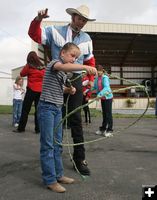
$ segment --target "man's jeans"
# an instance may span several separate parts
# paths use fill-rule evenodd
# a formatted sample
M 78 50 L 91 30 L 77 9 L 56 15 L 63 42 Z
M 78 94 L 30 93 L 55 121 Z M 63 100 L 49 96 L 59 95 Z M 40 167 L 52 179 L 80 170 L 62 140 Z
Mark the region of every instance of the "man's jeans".
M 40 158 L 42 171 L 42 175 L 43 181 L 45 185 L 49 185 L 56 182 L 59 178 L 63 176 L 63 172 L 62 153 L 62 146 L 56 143 L 55 141 L 59 142 L 60 144 L 62 141 L 62 125 L 58 127 L 56 131 L 55 130 L 55 129 L 61 120 L 62 118 L 62 114 L 61 107 L 58 107 L 54 104 L 42 101 L 39 101 L 38 108 L 38 116 L 40 132 Z
M 23 103 L 22 99 L 13 99 L 13 124 L 14 126 L 17 122 L 18 125 L 20 119 L 22 108 L 22 103 Z
M 81 110 L 78 110 L 78 111 L 72 114 L 68 119 L 69 124 L 71 129 L 71 132 L 74 144 L 80 143 L 84 142 L 84 135 L 83 131 L 81 114 Z M 76 88 L 76 92 L 74 95 L 70 95 L 68 103 L 68 113 L 72 112 L 74 110 L 80 106 L 82 105 L 83 96 L 82 87 L 82 79 L 79 74 L 75 74 L 74 72 L 72 79 L 74 79 L 76 80 L 72 82 L 73 86 L 74 87 Z M 81 163 L 84 159 L 85 161 L 85 150 L 84 145 L 76 145 L 78 146 L 74 146 L 74 149 L 73 158 L 76 163 Z M 67 94 L 65 94 L 64 96 L 64 100 L 66 103 Z M 77 77 L 77 79 L 74 78 L 76 78 Z M 78 77 L 79 76 L 79 79 Z

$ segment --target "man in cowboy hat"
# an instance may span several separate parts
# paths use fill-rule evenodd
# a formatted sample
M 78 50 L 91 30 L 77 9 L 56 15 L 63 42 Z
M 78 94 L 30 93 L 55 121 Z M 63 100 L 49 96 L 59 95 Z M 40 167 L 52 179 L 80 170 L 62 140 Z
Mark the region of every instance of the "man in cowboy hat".
M 51 57 L 54 59 L 58 59 L 60 50 L 63 45 L 68 42 L 72 42 L 79 46 L 80 50 L 81 50 L 81 54 L 77 61 L 78 63 L 87 65 L 95 67 L 95 60 L 92 52 L 93 48 L 92 41 L 89 35 L 81 30 L 85 25 L 89 21 L 95 21 L 95 19 L 89 19 L 89 9 L 86 5 L 82 5 L 76 9 L 72 8 L 67 8 L 66 11 L 71 17 L 71 23 L 67 25 L 63 26 L 58 26 L 40 27 L 41 20 L 48 17 L 48 9 L 42 10 L 38 12 L 38 15 L 31 23 L 28 34 L 34 41 L 40 44 L 47 45 L 51 50 Z M 83 96 L 82 91 L 82 79 L 80 75 L 81 71 L 73 73 L 72 79 L 79 76 L 80 77 L 71 84 L 77 89 L 75 95 L 71 95 L 69 99 L 69 112 L 73 110 L 82 105 L 82 100 Z M 81 111 L 77 111 L 69 119 L 72 136 L 74 143 L 80 143 L 84 142 L 83 132 L 81 118 Z M 73 158 L 75 162 L 77 168 L 82 175 L 90 175 L 90 171 L 88 167 L 87 168 L 87 163 L 85 159 L 85 150 L 84 145 L 74 146 Z M 94 79 L 94 75 L 88 75 L 91 83 L 92 83 Z

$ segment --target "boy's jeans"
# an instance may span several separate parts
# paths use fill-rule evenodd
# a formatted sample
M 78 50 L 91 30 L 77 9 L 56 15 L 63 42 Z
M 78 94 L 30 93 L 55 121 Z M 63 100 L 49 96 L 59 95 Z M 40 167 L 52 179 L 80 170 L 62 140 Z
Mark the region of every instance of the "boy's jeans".
M 22 103 L 23 103 L 22 99 L 13 99 L 13 124 L 14 126 L 17 122 L 18 125 L 20 119 L 22 108 Z
M 40 101 L 39 100 L 38 109 L 38 116 L 40 132 L 40 158 L 42 171 L 42 175 L 43 181 L 45 185 L 49 185 L 56 182 L 59 178 L 63 176 L 63 172 L 62 153 L 62 146 L 57 144 L 55 141 L 56 139 L 60 144 L 62 141 L 62 125 L 54 132 L 55 127 L 57 126 L 62 118 L 62 114 L 61 107 L 58 107 L 54 104 L 48 102 Z

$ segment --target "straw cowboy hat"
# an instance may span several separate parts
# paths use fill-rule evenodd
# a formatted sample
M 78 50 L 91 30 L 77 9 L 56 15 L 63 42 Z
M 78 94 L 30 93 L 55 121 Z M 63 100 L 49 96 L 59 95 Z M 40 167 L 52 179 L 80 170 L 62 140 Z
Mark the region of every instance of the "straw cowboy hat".
M 90 19 L 89 16 L 89 8 L 85 5 L 81 5 L 81 6 L 75 9 L 76 8 L 68 8 L 67 7 L 66 12 L 71 15 L 76 14 L 77 14 L 85 18 L 89 21 L 94 21 L 97 19 Z

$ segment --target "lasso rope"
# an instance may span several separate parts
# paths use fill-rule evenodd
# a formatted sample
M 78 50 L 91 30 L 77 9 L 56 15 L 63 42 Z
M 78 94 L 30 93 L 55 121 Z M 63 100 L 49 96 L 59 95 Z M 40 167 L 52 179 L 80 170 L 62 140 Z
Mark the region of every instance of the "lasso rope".
M 68 150 L 70 158 L 73 164 L 75 169 L 82 179 L 85 180 L 86 178 L 86 176 L 83 176 L 79 171 L 74 160 L 73 159 L 72 155 L 70 151 L 70 147 L 74 147 L 75 146 L 88 144 L 101 141 L 109 137 L 102 137 L 92 140 L 82 142 L 78 143 L 69 143 L 69 135 L 67 132 L 67 121 L 68 117 L 69 117 L 76 112 L 80 110 L 89 105 L 95 101 L 96 101 L 101 97 L 96 97 L 89 102 L 85 104 L 78 107 L 72 111 L 73 112 L 68 113 L 68 103 L 70 95 L 70 93 L 67 98 L 65 106 L 66 108 L 66 114 L 62 120 L 59 123 L 55 129 L 54 132 L 56 132 L 59 126 L 61 126 L 64 122 L 65 120 L 66 135 L 67 143 L 61 143 L 57 141 L 55 137 L 54 138 L 55 142 L 59 145 L 63 146 L 68 147 Z M 123 80 L 129 83 L 133 84 L 135 85 L 131 86 L 115 90 L 112 91 L 112 93 L 115 93 L 121 91 L 128 90 L 132 88 L 142 88 L 145 92 L 147 96 L 147 105 L 143 113 L 133 122 L 119 131 L 119 130 L 113 133 L 120 133 L 129 128 L 135 124 L 144 116 L 148 109 L 149 105 L 149 96 L 148 91 L 147 91 L 145 86 L 135 83 L 131 81 L 128 81 L 122 78 L 120 78 L 116 76 L 112 76 L 108 74 L 106 74 L 110 77 L 112 77 Z M 79 78 L 83 75 L 81 73 L 81 75 L 70 81 L 72 82 Z M 104 94 L 105 97 L 105 94 L 110 94 L 108 93 L 110 92 Z
M 65 130 L 67 142 L 68 145 L 69 143 L 68 147 L 68 151 L 70 158 L 70 159 L 72 162 L 75 169 L 82 179 L 82 180 L 86 180 L 86 176 L 83 176 L 79 171 L 74 160 L 70 150 L 69 137 L 69 135 L 67 131 L 67 125 L 68 127 L 67 123 L 67 119 L 69 118 L 65 118 L 65 127 L 66 129 Z M 65 116 L 69 115 L 68 114 L 68 103 L 70 95 L 71 94 L 69 94 L 66 100 L 65 106 L 66 110 L 66 115 Z
M 135 124 L 144 116 L 148 109 L 149 105 L 149 96 L 148 91 L 147 91 L 145 86 L 135 83 L 131 81 L 126 81 L 133 84 L 135 84 L 134 86 L 130 86 L 128 87 L 122 88 L 115 90 L 112 91 L 112 93 L 116 93 L 120 91 L 128 90 L 132 88 L 142 88 L 145 92 L 147 96 L 147 105 L 143 113 L 133 122 L 126 127 L 122 129 L 120 130 L 122 131 L 117 131 L 114 133 L 118 133 L 123 131 L 127 129 Z M 56 127 L 55 130 L 56 133 L 56 131 L 61 124 L 73 114 L 78 111 L 91 104 L 100 98 L 100 97 L 96 96 L 98 97 L 96 97 L 89 102 L 85 104 L 78 107 L 69 113 L 66 113 L 65 117 L 62 118 L 62 119 Z M 64 146 L 68 146 L 68 147 L 72 146 L 76 146 L 86 144 L 97 142 L 103 140 L 107 138 L 108 137 L 102 137 L 94 140 L 86 141 L 78 143 L 69 143 L 69 141 L 66 145 L 66 143 L 61 143 L 56 140 L 55 140 L 57 144 Z M 67 111 L 68 102 L 68 100 L 66 103 L 66 109 Z M 109 94 L 109 92 L 105 93 L 104 95 L 105 97 L 105 94 Z M 68 96 L 68 98 L 67 100 L 70 98 Z M 78 78 L 81 76 L 76 77 Z M 120 77 L 119 79 L 121 79 Z M 125 80 L 124 78 L 123 80 Z

